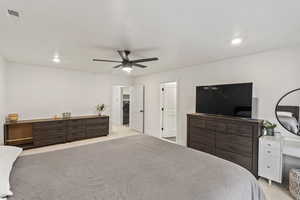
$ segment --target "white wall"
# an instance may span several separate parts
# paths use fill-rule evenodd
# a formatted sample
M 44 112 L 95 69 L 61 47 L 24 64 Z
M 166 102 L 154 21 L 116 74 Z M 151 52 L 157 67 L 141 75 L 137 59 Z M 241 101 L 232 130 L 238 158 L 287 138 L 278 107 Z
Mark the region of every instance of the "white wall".
M 199 85 L 220 84 L 231 83 L 250 82 L 254 82 L 254 96 L 258 98 L 258 118 L 263 119 L 267 119 L 277 123 L 274 113 L 276 103 L 280 97 L 288 91 L 300 87 L 300 81 L 299 77 L 300 71 L 300 46 L 294 48 L 284 49 L 266 52 L 254 55 L 230 59 L 198 66 L 186 68 L 144 76 L 138 77 L 135 80 L 136 83 L 145 85 L 145 130 L 147 134 L 159 137 L 160 117 L 160 107 L 159 109 L 160 93 L 159 89 L 161 82 L 178 81 L 178 115 L 179 122 L 178 125 L 178 143 L 186 145 L 186 114 L 195 112 L 195 87 Z M 283 128 L 278 128 L 286 135 L 288 134 Z
M 123 86 L 122 91 L 123 96 L 125 94 L 130 95 L 130 87 L 124 87 Z
M 6 86 L 5 80 L 6 74 L 6 64 L 3 58 L 1 56 L 0 59 L 0 145 L 3 144 L 3 123 L 5 119 L 5 115 L 6 105 L 5 107 L 6 99 Z
M 7 113 L 19 113 L 21 119 L 47 118 L 52 117 L 55 115 L 61 115 L 62 112 L 71 112 L 73 116 L 78 115 L 96 114 L 95 105 L 104 103 L 107 107 L 107 108 L 104 114 L 110 114 L 111 110 L 111 89 L 113 84 L 126 84 L 131 83 L 131 78 L 128 76 L 118 76 L 107 74 L 100 74 L 54 68 L 40 67 L 29 65 L 10 63 L 7 66 Z

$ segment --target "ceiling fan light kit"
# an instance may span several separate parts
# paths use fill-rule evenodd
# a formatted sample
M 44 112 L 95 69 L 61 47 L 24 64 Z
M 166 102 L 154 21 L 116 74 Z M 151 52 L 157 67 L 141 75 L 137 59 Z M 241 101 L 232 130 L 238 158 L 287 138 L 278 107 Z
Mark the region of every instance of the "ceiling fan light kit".
M 93 61 L 108 62 L 121 63 L 118 65 L 113 67 L 113 68 L 117 68 L 122 67 L 122 71 L 123 70 L 129 73 L 133 70 L 133 66 L 136 67 L 143 68 L 147 68 L 147 66 L 138 63 L 153 61 L 157 61 L 158 59 L 157 57 L 141 59 L 134 60 L 130 60 L 128 56 L 129 56 L 130 52 L 129 50 L 118 50 L 118 54 L 119 54 L 122 60 L 122 61 L 111 60 L 105 59 L 93 59 Z
M 129 66 L 126 66 L 122 67 L 122 70 L 127 72 L 130 73 L 133 69 L 133 68 Z

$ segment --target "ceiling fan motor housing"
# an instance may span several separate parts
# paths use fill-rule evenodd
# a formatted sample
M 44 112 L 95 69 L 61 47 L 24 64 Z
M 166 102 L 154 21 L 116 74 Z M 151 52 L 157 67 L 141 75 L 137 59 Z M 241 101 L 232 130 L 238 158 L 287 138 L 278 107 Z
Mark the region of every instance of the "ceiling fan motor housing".
M 155 61 L 159 59 L 157 57 L 151 58 L 147 58 L 135 60 L 130 60 L 128 56 L 131 52 L 128 50 L 119 50 L 116 52 L 118 52 L 122 60 L 122 61 L 109 60 L 105 59 L 93 59 L 93 61 L 111 62 L 113 62 L 122 63 L 112 68 L 120 68 L 118 67 L 127 68 L 132 68 L 133 66 L 142 68 L 146 68 L 147 66 L 138 63 L 144 62 Z

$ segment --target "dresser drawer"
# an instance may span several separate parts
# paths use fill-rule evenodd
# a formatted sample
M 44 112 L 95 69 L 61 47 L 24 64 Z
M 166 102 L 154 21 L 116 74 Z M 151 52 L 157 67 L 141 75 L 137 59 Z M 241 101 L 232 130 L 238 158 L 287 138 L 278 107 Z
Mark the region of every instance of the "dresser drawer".
M 74 132 L 75 130 L 75 132 L 79 130 L 83 130 L 84 131 L 86 126 L 82 125 L 75 125 L 71 126 L 68 126 L 68 130 L 67 128 L 68 132 Z
M 57 121 L 53 122 L 45 122 L 35 123 L 34 122 L 32 131 L 33 133 L 33 141 L 35 146 L 44 146 L 53 144 L 62 143 L 66 141 L 66 122 L 64 121 Z
M 69 135 L 68 136 L 67 141 L 69 142 L 85 139 L 86 138 L 85 134 L 81 133 L 73 133 Z
M 197 142 L 205 144 L 209 144 L 214 145 L 215 143 L 215 132 L 208 130 L 200 128 L 194 128 L 194 127 L 190 129 L 190 141 Z
M 194 127 L 198 128 L 196 127 L 201 128 L 205 128 L 205 120 L 199 118 L 191 117 L 190 120 L 189 124 L 190 122 L 190 127 Z
M 250 125 L 244 125 L 238 124 L 231 123 L 227 124 L 227 132 L 231 134 L 244 136 L 251 137 L 252 137 L 253 131 L 253 127 Z
M 216 148 L 235 153 L 237 152 L 240 154 L 251 157 L 250 156 L 252 155 L 252 138 L 245 137 L 234 135 L 230 135 L 217 133 L 216 136 Z
M 99 127 L 90 127 L 86 129 L 86 138 L 91 138 L 95 137 L 104 136 L 108 135 L 108 128 L 104 127 L 106 126 L 101 126 Z
M 86 134 L 85 128 L 83 128 L 73 129 L 69 128 L 67 136 L 67 140 L 69 141 L 73 141 L 77 140 L 84 139 Z
M 216 156 L 217 156 L 226 160 L 228 160 L 241 166 L 249 170 L 253 169 L 252 168 L 252 161 L 251 157 L 244 156 L 236 153 L 229 152 L 222 150 L 221 150 L 217 148 L 216 151 Z
M 108 131 L 109 127 L 108 118 L 96 118 L 92 119 L 87 119 L 86 122 L 86 137 L 89 138 L 104 136 L 108 135 Z
M 55 136 L 40 138 L 34 138 L 34 145 L 38 147 L 50 145 L 55 144 L 67 142 L 66 141 L 65 135 L 53 135 Z
M 206 144 L 193 141 L 190 141 L 189 147 L 194 149 L 208 153 L 213 154 L 215 153 L 215 149 L 214 151 L 215 147 L 214 146 L 210 144 Z
M 68 129 L 68 132 L 76 131 L 80 129 L 80 130 L 85 129 L 86 126 L 84 121 L 82 119 L 81 122 L 77 121 L 68 122 L 68 127 L 67 125 Z
M 66 121 L 57 121 L 53 122 L 44 122 L 34 123 L 33 125 L 33 129 L 36 130 L 46 130 L 44 129 L 48 130 L 50 129 L 54 130 L 63 129 L 66 127 Z
M 222 122 L 217 121 L 213 121 L 207 120 L 206 123 L 206 128 L 210 130 L 222 132 L 225 132 L 226 130 L 226 124 Z
M 85 122 L 87 126 L 98 125 L 107 125 L 108 123 L 108 118 L 95 118 L 91 119 L 86 119 Z
M 59 136 L 65 136 L 66 132 L 66 129 L 64 128 L 58 128 L 56 129 L 33 129 L 33 139 L 47 139 Z
M 80 119 L 76 120 L 68 120 L 67 123 L 69 127 L 76 127 L 85 126 L 85 121 Z

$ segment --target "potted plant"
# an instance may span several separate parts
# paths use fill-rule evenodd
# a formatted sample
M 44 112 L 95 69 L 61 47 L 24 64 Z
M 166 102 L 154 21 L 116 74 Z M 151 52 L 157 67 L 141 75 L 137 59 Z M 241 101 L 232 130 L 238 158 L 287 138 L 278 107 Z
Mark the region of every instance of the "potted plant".
M 266 135 L 273 136 L 274 136 L 274 130 L 277 125 L 265 120 L 263 123 L 263 127 L 266 131 Z
M 98 113 L 99 116 L 101 116 L 103 111 L 104 111 L 105 107 L 105 105 L 103 104 L 100 105 L 99 103 L 96 107 L 96 109 Z

